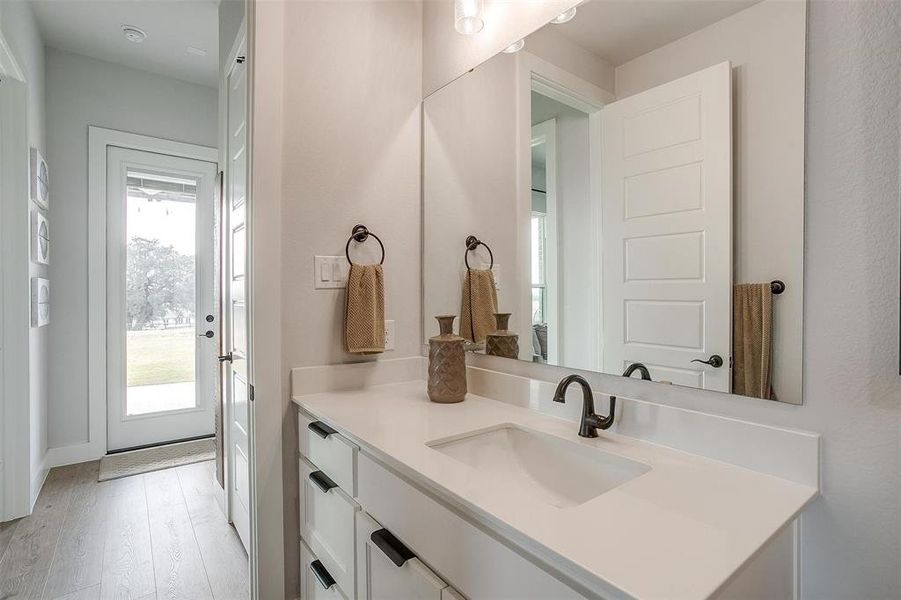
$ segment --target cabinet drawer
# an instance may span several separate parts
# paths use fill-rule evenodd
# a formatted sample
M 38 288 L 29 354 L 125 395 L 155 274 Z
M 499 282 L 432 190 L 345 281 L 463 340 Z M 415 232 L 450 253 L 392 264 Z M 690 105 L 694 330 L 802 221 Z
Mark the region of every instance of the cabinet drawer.
M 301 593 L 300 597 L 304 600 L 346 600 L 330 573 L 315 556 L 305 543 L 301 541 L 301 553 L 300 576 Z
M 362 452 L 358 460 L 358 493 L 360 503 L 396 536 L 414 548 L 462 594 L 473 599 L 509 600 L 583 600 L 584 596 L 568 586 L 546 570 L 460 516 L 391 472 Z
M 329 475 L 317 469 L 307 461 L 299 459 L 299 483 L 300 523 L 301 535 L 315 555 L 322 563 L 348 598 L 354 598 L 356 552 L 355 551 L 355 515 L 361 507 L 332 481 Z
M 411 551 L 367 514 L 361 511 L 356 514 L 357 522 L 358 600 L 441 600 L 452 596 L 443 596 L 443 590 L 448 588 L 447 584 L 422 563 Z
M 346 492 L 352 496 L 356 497 L 356 456 L 359 448 L 324 423 L 316 420 L 306 412 L 298 410 L 299 452 L 318 468 L 322 470 Z

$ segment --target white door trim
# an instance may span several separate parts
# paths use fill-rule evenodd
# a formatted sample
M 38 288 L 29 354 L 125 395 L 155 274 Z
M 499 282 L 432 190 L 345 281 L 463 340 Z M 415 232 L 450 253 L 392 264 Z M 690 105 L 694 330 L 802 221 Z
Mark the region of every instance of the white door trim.
M 98 127 L 90 125 L 88 133 L 89 156 L 88 191 L 88 384 L 89 410 L 89 440 L 84 444 L 69 447 L 69 452 L 57 454 L 57 459 L 64 465 L 68 454 L 82 456 L 86 454 L 92 459 L 98 459 L 107 453 L 107 350 L 106 346 L 107 310 L 107 259 L 106 195 L 107 191 L 107 147 L 113 146 L 158 153 L 218 163 L 218 149 Z
M 292 597 L 297 590 L 286 590 L 286 571 L 285 548 L 297 548 L 298 542 L 286 544 L 285 519 L 283 453 L 282 432 L 289 403 L 282 359 L 281 248 L 281 211 L 284 183 L 282 154 L 284 109 L 282 89 L 285 70 L 283 3 L 247 0 L 247 35 L 248 94 L 247 101 L 248 160 L 247 219 L 248 241 L 248 315 L 251 356 L 249 367 L 250 382 L 254 387 L 256 400 L 251 403 L 249 439 L 250 481 L 250 551 L 251 599 Z M 256 98 L 257 76 L 265 82 L 265 91 Z M 256 430 L 264 431 L 266 435 L 256 436 Z M 265 58 L 257 62 L 257 55 Z
M 10 79 L 2 82 L 0 92 L 0 474 L 0 522 L 27 515 L 31 511 L 33 482 L 31 472 L 29 381 L 29 354 L 21 350 L 29 345 L 29 297 L 23 291 L 29 289 L 29 258 L 28 221 L 31 208 L 28 198 L 28 153 L 26 107 L 26 87 L 23 82 Z

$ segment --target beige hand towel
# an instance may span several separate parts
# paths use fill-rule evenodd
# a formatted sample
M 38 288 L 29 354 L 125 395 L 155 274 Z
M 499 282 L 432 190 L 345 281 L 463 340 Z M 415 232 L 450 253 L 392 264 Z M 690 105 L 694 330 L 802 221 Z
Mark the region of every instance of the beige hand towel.
M 772 389 L 771 370 L 773 314 L 773 296 L 770 282 L 759 284 L 739 284 L 734 286 L 733 295 L 733 393 L 743 395 L 767 399 L 776 399 Z
M 381 264 L 367 265 L 351 264 L 347 279 L 344 324 L 344 336 L 345 350 L 350 353 L 364 354 L 384 353 L 385 324 L 384 319 L 384 281 L 383 270 Z
M 492 271 L 487 269 L 469 269 L 464 279 L 462 295 L 462 303 L 460 329 L 460 335 L 470 341 L 475 342 L 483 342 L 488 334 L 496 330 L 495 314 L 497 310 L 497 299 L 494 275 Z

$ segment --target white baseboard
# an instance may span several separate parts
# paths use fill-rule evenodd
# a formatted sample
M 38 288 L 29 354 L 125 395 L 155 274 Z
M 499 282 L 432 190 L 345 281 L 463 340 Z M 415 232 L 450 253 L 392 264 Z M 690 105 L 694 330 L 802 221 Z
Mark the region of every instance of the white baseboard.
M 31 495 L 29 505 L 29 513 L 33 511 L 34 507 L 47 476 L 49 472 L 49 468 L 46 464 L 46 456 L 42 466 L 37 472 L 33 474 L 31 482 Z
M 51 468 L 95 460 L 98 460 L 105 455 L 105 450 L 90 442 L 88 443 L 78 444 L 48 449 L 44 462 L 46 468 Z

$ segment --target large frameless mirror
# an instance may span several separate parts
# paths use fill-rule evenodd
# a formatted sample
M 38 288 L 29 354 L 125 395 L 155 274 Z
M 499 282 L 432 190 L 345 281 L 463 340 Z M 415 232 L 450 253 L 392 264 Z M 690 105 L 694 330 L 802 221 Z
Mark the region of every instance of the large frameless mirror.
M 645 365 L 654 381 L 794 403 L 801 403 L 806 5 L 803 0 L 723 1 L 674 0 L 670 2 L 591 0 L 580 5 L 571 21 L 549 24 L 427 97 L 424 102 L 424 337 L 438 333 L 435 315 L 454 314 L 470 351 L 618 375 L 635 362 Z

